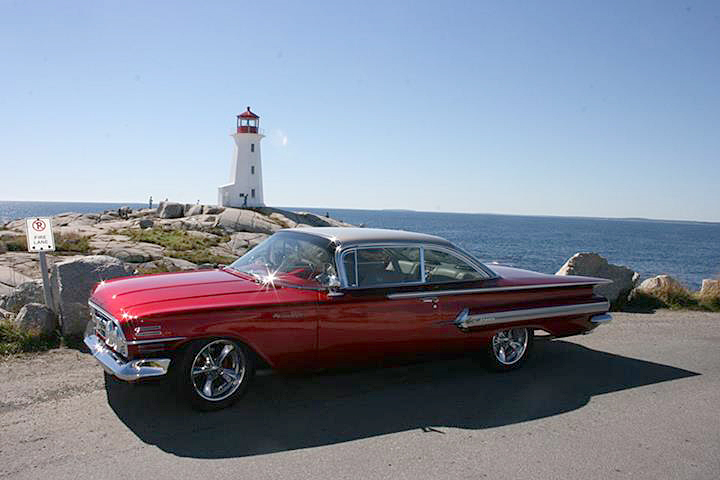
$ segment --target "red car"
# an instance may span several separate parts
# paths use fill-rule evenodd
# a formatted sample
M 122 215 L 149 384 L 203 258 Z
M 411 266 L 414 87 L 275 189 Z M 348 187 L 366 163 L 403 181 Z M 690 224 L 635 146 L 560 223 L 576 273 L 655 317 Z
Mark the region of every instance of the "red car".
M 343 366 L 416 355 L 476 351 L 485 353 L 490 366 L 500 371 L 518 368 L 529 357 L 536 329 L 556 338 L 581 334 L 611 320 L 607 299 L 593 295 L 593 287 L 609 280 L 587 277 L 550 275 L 501 266 L 488 267 L 448 241 L 435 236 L 400 231 L 359 228 L 300 228 L 279 231 L 227 267 L 221 269 L 139 276 L 106 281 L 97 286 L 89 302 L 93 315 L 84 341 L 106 372 L 128 382 L 173 374 L 181 391 L 196 408 L 208 410 L 225 408 L 245 393 L 257 365 L 285 371 Z

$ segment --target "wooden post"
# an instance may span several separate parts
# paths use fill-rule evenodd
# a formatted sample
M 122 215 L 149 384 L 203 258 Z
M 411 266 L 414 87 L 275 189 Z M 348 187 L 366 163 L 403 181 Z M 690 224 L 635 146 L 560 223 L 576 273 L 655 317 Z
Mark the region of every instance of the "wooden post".
M 52 295 L 47 264 L 46 257 L 46 253 L 43 251 L 39 251 L 39 260 L 43 283 L 43 287 L 45 303 L 48 308 L 54 311 L 54 308 L 52 300 Z

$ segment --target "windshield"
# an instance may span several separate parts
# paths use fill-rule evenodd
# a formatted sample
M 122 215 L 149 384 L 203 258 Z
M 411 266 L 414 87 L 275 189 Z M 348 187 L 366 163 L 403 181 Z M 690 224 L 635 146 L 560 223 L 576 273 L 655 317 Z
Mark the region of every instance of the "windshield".
M 323 288 L 327 283 L 328 278 L 336 276 L 333 258 L 329 248 L 329 241 L 314 236 L 288 232 L 281 232 L 273 235 L 231 264 L 228 268 L 251 276 L 257 281 L 267 284 L 283 283 L 291 286 L 304 287 L 316 289 Z

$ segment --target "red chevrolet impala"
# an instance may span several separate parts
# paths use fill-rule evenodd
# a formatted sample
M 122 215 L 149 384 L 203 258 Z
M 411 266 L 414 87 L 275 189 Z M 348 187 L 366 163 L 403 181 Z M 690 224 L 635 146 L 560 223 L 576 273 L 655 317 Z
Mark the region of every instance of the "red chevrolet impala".
M 93 322 L 89 322 L 85 342 L 107 373 L 127 382 L 172 374 L 182 392 L 196 408 L 210 410 L 228 406 L 244 394 L 258 364 L 281 370 L 312 369 L 356 364 L 425 353 L 482 352 L 492 368 L 503 371 L 517 368 L 529 357 L 536 329 L 556 338 L 585 333 L 610 320 L 608 301 L 593 294 L 593 287 L 608 280 L 588 277 L 550 275 L 501 266 L 488 267 L 448 241 L 435 236 L 400 231 L 358 228 L 300 228 L 279 231 L 224 269 L 138 276 L 107 281 L 97 286 L 90 300 Z

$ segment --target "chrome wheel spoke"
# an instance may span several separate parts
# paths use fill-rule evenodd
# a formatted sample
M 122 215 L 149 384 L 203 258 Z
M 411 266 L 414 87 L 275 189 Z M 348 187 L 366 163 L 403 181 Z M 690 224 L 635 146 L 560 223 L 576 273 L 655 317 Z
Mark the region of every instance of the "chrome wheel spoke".
M 204 384 L 203 389 L 202 389 L 204 394 L 208 397 L 212 397 L 213 391 L 212 392 L 212 387 L 213 377 L 209 375 L 208 375 Z
M 234 350 L 234 346 L 232 345 L 225 345 L 220 353 L 220 354 L 217 360 L 216 364 L 218 367 L 222 367 L 222 365 L 225 359 L 229 353 L 233 350 Z
M 221 376 L 226 382 L 230 384 L 233 383 L 238 380 L 238 376 L 235 371 L 231 369 L 224 368 L 220 370 L 219 371 L 219 372 Z

